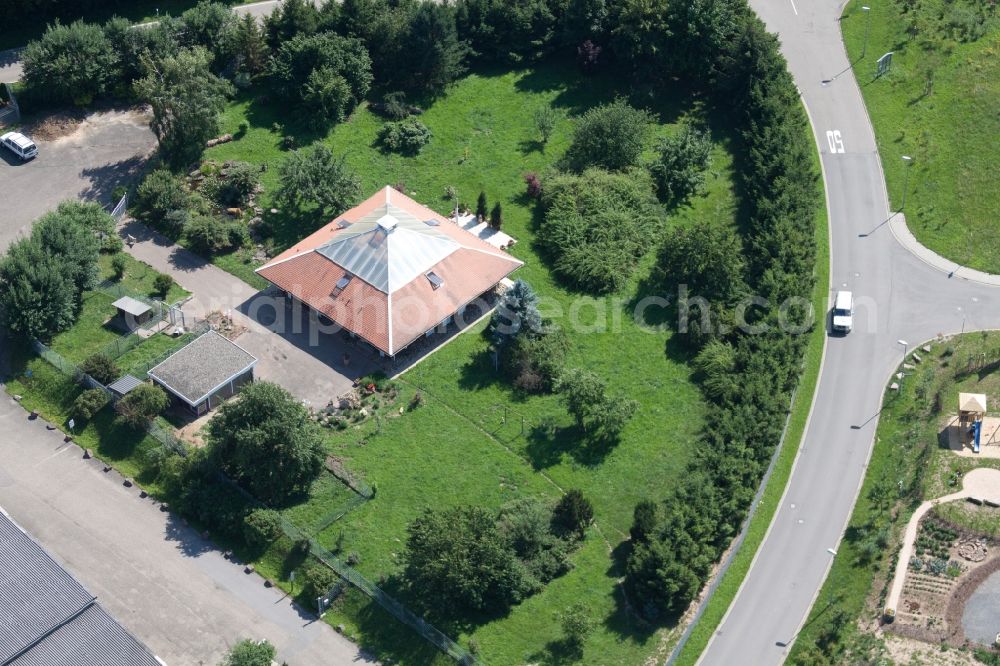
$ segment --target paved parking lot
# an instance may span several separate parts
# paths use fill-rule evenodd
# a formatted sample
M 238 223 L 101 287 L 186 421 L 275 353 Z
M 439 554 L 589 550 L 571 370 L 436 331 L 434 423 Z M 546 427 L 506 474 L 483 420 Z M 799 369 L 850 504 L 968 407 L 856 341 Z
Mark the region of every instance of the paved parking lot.
M 0 149 L 0 253 L 16 238 L 28 232 L 31 222 L 66 199 L 95 200 L 105 205 L 112 205 L 111 194 L 116 186 L 123 183 L 140 170 L 146 156 L 155 148 L 156 140 L 148 125 L 148 116 L 135 110 L 100 111 L 88 115 L 71 134 L 48 141 L 36 140 L 39 150 L 38 158 L 22 164 L 9 150 Z

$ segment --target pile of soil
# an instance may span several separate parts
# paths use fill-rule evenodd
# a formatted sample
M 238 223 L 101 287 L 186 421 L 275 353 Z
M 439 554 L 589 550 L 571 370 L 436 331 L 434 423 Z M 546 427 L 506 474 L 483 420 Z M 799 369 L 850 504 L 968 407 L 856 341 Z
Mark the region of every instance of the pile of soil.
M 26 126 L 24 133 L 36 140 L 49 141 L 73 134 L 84 120 L 85 114 L 77 109 L 70 111 L 60 111 L 35 121 Z

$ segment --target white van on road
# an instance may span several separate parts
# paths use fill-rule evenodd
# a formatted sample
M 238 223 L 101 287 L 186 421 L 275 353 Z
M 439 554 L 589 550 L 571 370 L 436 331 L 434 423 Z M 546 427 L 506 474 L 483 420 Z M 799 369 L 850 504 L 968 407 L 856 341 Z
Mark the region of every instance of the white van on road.
M 851 291 L 837 291 L 834 306 L 832 313 L 832 329 L 837 332 L 848 333 L 852 330 L 853 324 L 853 296 Z
M 9 132 L 0 136 L 0 144 L 18 156 L 22 162 L 24 162 L 37 156 L 37 146 L 29 138 L 22 134 L 17 132 Z

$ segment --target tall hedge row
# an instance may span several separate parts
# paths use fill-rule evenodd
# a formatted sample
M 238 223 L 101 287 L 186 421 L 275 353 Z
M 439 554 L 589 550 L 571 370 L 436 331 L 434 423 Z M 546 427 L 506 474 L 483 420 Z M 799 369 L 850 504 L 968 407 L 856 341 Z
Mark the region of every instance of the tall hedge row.
M 627 563 L 626 587 L 639 611 L 650 619 L 681 614 L 704 584 L 712 566 L 737 533 L 781 434 L 808 340 L 805 330 L 781 330 L 779 309 L 784 305 L 792 324 L 804 322 L 814 281 L 815 246 L 814 227 L 820 191 L 812 160 L 807 121 L 775 37 L 767 33 L 761 21 L 750 12 L 732 12 L 741 18 L 733 39 L 712 64 L 714 83 L 712 91 L 723 108 L 729 108 L 742 137 L 745 167 L 739 175 L 749 220 L 745 240 L 749 285 L 755 294 L 768 300 L 768 307 L 752 309 L 755 324 L 767 324 L 767 331 L 755 335 L 739 331 L 725 337 L 733 349 L 733 366 L 722 369 L 741 390 L 711 394 L 715 404 L 683 483 L 662 499 L 659 527 L 633 543 Z

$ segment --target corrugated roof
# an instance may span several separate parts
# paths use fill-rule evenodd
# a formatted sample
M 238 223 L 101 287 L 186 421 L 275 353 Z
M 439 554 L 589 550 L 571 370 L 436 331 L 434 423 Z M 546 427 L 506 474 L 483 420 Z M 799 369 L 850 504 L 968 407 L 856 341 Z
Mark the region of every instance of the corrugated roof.
M 6 664 L 8 660 L 92 602 L 94 598 L 26 534 L 5 515 L 0 512 L 0 619 L 0 664 Z
M 209 331 L 183 347 L 151 370 L 147 374 L 193 407 L 197 405 L 234 378 L 244 373 L 256 364 L 257 359 L 236 344 L 214 331 Z
M 141 379 L 129 374 L 127 374 L 106 387 L 116 394 L 123 396 L 129 393 L 143 383 Z
M 149 651 L 119 624 L 97 603 L 91 605 L 71 621 L 52 632 L 28 651 L 10 662 L 9 666 L 162 666 Z
M 150 311 L 151 307 L 147 304 L 134 298 L 128 296 L 124 296 L 115 301 L 112 305 L 119 310 L 135 316 L 139 316 Z
M 90 594 L 0 509 L 0 637 L 0 663 L 4 666 L 159 666 L 160 662 L 138 641 L 104 611 Z

